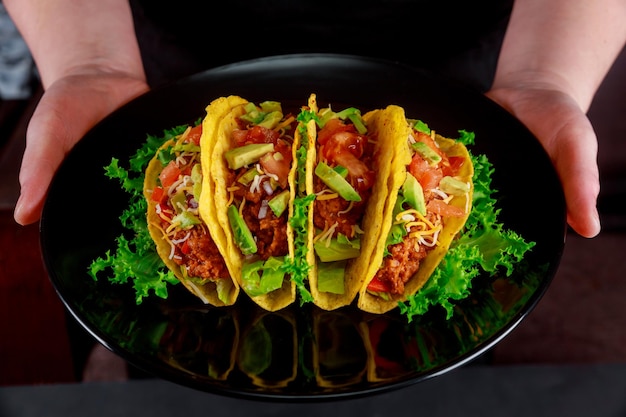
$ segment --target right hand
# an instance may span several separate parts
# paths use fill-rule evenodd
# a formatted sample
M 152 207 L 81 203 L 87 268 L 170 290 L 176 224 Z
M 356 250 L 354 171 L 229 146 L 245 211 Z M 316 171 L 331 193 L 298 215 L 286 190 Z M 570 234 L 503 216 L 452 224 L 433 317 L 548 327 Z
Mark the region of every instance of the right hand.
M 39 220 L 48 189 L 55 173 L 70 150 L 93 126 L 113 111 L 149 89 L 144 79 L 135 78 L 125 74 L 96 70 L 67 76 L 55 81 L 46 89 L 28 125 L 26 136 L 26 146 L 23 157 L 19 178 L 21 188 L 20 196 L 15 208 L 14 217 L 17 223 L 24 225 L 33 223 Z

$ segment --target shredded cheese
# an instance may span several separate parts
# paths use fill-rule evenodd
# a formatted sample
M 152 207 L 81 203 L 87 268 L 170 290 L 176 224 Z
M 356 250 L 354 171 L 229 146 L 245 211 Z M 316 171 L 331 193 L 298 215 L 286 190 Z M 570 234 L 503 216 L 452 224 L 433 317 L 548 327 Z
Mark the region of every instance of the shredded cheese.
M 364 231 L 360 228 L 361 227 L 357 224 L 351 226 L 352 230 L 352 236 L 355 236 L 360 234 L 364 234 Z
M 355 202 L 351 201 L 346 209 L 338 212 L 339 215 L 345 214 L 352 210 L 353 207 Z
M 316 199 L 320 201 L 334 199 L 334 198 L 338 198 L 339 195 L 331 190 L 327 188 L 316 193 Z
M 441 223 L 441 217 L 437 216 L 433 222 L 429 220 L 415 209 L 411 209 L 398 213 L 396 216 L 396 224 L 403 224 L 410 238 L 417 238 L 417 245 L 422 245 L 432 247 L 438 244 L 438 236 L 443 227 Z M 420 249 L 417 246 L 416 250 Z
M 239 207 L 239 213 L 243 218 L 243 211 L 246 201 L 245 197 L 244 200 L 243 198 Z
M 180 177 L 171 185 L 170 186 L 168 190 L 168 197 L 171 197 L 177 191 L 177 187 L 183 183 L 183 179 L 184 178 Z
M 321 233 L 314 237 L 314 241 L 315 243 L 321 240 L 325 240 L 326 241 L 325 245 L 330 247 L 331 240 L 334 234 L 337 227 L 338 227 L 338 223 L 334 223 L 333 225 L 329 227 L 326 223 L 325 228 Z
M 192 128 L 191 126 L 188 126 L 184 132 L 177 137 L 177 143 L 181 143 L 185 141 L 189 134 Z
M 227 188 L 227 192 L 229 193 L 229 199 L 226 205 L 227 207 L 231 205 L 234 201 L 234 192 L 238 190 L 240 188 L 236 186 L 232 186 Z
M 291 116 L 289 117 L 278 124 L 273 130 L 275 131 L 279 131 L 285 127 L 291 124 L 295 119 L 295 117 L 293 116 Z
M 185 283 L 186 283 L 195 290 L 194 294 L 198 296 L 204 304 L 209 304 L 209 300 L 208 299 L 203 293 L 195 284 L 191 279 L 185 279 Z
M 171 240 L 171 243 L 176 244 L 184 243 L 187 239 L 188 240 L 191 234 L 191 232 L 188 232 L 185 237 L 182 238 L 177 240 Z
M 178 167 L 183 166 L 187 164 L 187 160 L 185 158 L 182 154 L 179 154 L 175 160 Z
M 252 193 L 256 193 L 260 191 L 260 185 L 263 179 L 267 177 L 264 173 L 260 175 L 255 175 L 251 183 L 249 190 Z
M 438 188 L 435 188 L 430 190 L 431 192 L 440 197 L 444 201 L 449 198 L 448 194 L 447 194 Z

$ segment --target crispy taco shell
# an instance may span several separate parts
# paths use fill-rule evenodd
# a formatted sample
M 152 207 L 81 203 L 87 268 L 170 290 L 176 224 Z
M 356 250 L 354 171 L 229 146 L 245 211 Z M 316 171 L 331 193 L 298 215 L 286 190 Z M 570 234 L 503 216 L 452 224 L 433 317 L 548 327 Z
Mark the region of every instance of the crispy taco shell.
M 201 139 L 203 179 L 203 192 L 200 205 L 200 214 L 208 225 L 219 249 L 223 255 L 230 273 L 237 281 L 238 285 L 246 291 L 242 276 L 242 271 L 246 258 L 238 247 L 229 220 L 227 209 L 230 204 L 230 197 L 228 181 L 230 170 L 224 156 L 231 147 L 231 137 L 233 130 L 238 128 L 237 118 L 245 114 L 245 105 L 249 101 L 237 96 L 220 97 L 210 103 L 206 110 L 207 114 L 203 122 L 203 134 Z M 262 295 L 253 295 L 248 293 L 254 302 L 266 310 L 275 311 L 283 308 L 294 302 L 296 297 L 296 290 L 295 285 L 290 279 L 284 279 L 282 287 Z M 293 201 L 295 194 L 294 187 L 296 168 L 296 158 L 288 175 L 288 185 L 290 192 L 287 215 L 291 216 Z M 293 260 L 293 230 L 289 224 L 287 230 L 289 257 Z M 294 135 L 293 152 L 295 152 L 299 141 L 297 131 Z
M 403 113 L 401 108 L 392 104 L 384 109 L 370 111 L 363 115 L 363 120 L 368 130 L 367 134 L 374 142 L 372 168 L 376 175 L 364 213 L 359 225 L 363 232 L 360 238 L 360 252 L 359 256 L 348 261 L 345 268 L 344 281 L 344 292 L 341 294 L 319 291 L 318 285 L 320 270 L 320 261 L 315 257 L 314 244 L 315 227 L 313 223 L 314 215 L 314 208 L 309 211 L 309 239 L 308 262 L 312 266 L 309 276 L 310 288 L 315 304 L 325 310 L 332 310 L 351 304 L 365 280 L 365 273 L 370 261 L 372 253 L 380 236 L 383 219 L 380 215 L 387 199 L 387 195 L 390 189 L 388 181 L 391 171 L 391 161 L 394 154 L 392 146 L 400 132 Z M 310 121 L 308 127 L 307 180 L 307 193 L 314 194 L 313 183 L 314 173 L 317 162 L 317 126 L 315 121 Z M 309 98 L 309 107 L 311 111 L 318 112 L 318 107 L 315 94 Z
M 435 142 L 446 155 L 463 158 L 463 163 L 455 178 L 469 185 L 469 192 L 461 195 L 454 196 L 448 204 L 464 210 L 464 215 L 457 217 L 445 217 L 442 222 L 442 229 L 438 236 L 437 244 L 420 263 L 417 272 L 405 283 L 403 295 L 394 295 L 385 299 L 368 292 L 367 287 L 376 274 L 383 261 L 387 243 L 387 237 L 394 220 L 394 209 L 399 191 L 403 184 L 407 175 L 407 167 L 411 162 L 412 152 L 407 140 L 412 131 L 403 113 L 401 123 L 402 128 L 395 141 L 394 148 L 395 155 L 391 164 L 391 172 L 387 182 L 389 187 L 381 211 L 381 228 L 369 260 L 365 265 L 364 277 L 365 281 L 359 291 L 358 307 L 364 311 L 380 314 L 391 310 L 398 306 L 398 303 L 406 300 L 408 296 L 415 294 L 424 285 L 447 252 L 454 238 L 463 227 L 470 213 L 473 190 L 472 178 L 473 174 L 473 166 L 467 149 L 462 143 L 439 135 L 434 135 Z
M 187 276 L 184 265 L 177 264 L 171 255 L 173 244 L 161 224 L 161 220 L 156 208 L 157 203 L 152 198 L 153 190 L 158 186 L 158 178 L 164 167 L 158 157 L 159 151 L 173 145 L 175 141 L 171 139 L 162 146 L 149 163 L 145 173 L 144 188 L 144 196 L 148 204 L 147 215 L 148 230 L 156 246 L 157 252 L 164 263 L 190 292 L 199 298 L 205 303 L 217 306 L 231 305 L 235 303 L 239 292 L 239 286 L 230 276 L 216 277 L 201 279 Z M 202 233 L 210 233 L 204 225 L 192 226 L 202 229 Z M 213 239 L 209 234 L 209 239 Z

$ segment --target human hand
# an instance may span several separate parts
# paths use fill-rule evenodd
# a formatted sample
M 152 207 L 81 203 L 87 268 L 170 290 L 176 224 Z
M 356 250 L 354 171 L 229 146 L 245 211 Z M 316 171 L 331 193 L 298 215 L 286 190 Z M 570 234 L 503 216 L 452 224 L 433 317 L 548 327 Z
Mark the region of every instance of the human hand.
M 493 89 L 487 93 L 488 97 L 501 105 L 521 121 L 539 140 L 550 157 L 559 177 L 564 190 L 567 208 L 567 221 L 571 228 L 581 236 L 592 238 L 600 232 L 600 223 L 596 205 L 600 187 L 597 160 L 597 139 L 591 123 L 581 108 L 573 98 L 557 89 L 544 86 L 533 86 L 525 85 Z
M 67 76 L 57 80 L 46 89 L 29 123 L 26 135 L 26 144 L 19 177 L 21 188 L 20 196 L 15 208 L 14 217 L 17 223 L 24 225 L 36 222 L 40 217 L 48 188 L 56 171 L 68 153 L 90 128 L 110 113 L 131 99 L 148 90 L 145 80 L 131 77 L 127 75 L 109 72 L 91 71 L 90 72 Z

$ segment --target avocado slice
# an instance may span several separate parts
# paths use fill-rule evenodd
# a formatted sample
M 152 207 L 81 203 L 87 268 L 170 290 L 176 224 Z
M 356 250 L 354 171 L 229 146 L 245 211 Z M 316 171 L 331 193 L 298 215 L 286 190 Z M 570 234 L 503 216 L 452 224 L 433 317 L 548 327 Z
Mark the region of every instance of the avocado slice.
M 340 234 L 335 238 L 331 239 L 329 244 L 324 238 L 314 243 L 314 249 L 321 262 L 330 262 L 350 259 L 355 258 L 360 255 L 360 242 L 359 238 L 350 240 L 345 236 Z
M 425 143 L 421 142 L 416 142 L 412 144 L 412 148 L 426 160 L 431 166 L 439 163 L 442 159 L 440 155 Z
M 172 196 L 171 200 L 171 204 L 175 210 L 176 214 L 180 214 L 186 210 L 187 206 L 187 201 L 186 196 L 184 191 L 180 190 L 179 190 Z
M 425 199 L 422 186 L 421 185 L 414 176 L 407 172 L 406 178 L 402 187 L 402 193 L 407 203 L 421 214 L 426 216 L 426 208 Z
M 283 118 L 283 113 L 278 111 L 274 111 L 265 115 L 262 121 L 256 125 L 264 127 L 268 129 L 272 129 L 278 125 L 279 123 Z
M 186 230 L 193 226 L 201 223 L 200 219 L 189 211 L 183 211 L 179 214 L 178 214 L 172 218 L 172 224 L 178 225 L 181 229 Z
M 344 177 L 338 172 L 323 162 L 320 162 L 315 169 L 315 174 L 331 189 L 336 192 L 347 201 L 353 201 L 358 202 L 362 200 L 358 193 Z
M 277 216 L 275 217 L 280 217 L 281 215 L 288 206 L 290 195 L 289 190 L 284 190 L 272 198 L 268 203 L 269 206 L 273 212 Z
M 225 157 L 228 163 L 229 168 L 235 170 L 258 161 L 262 156 L 274 150 L 274 144 L 270 143 L 260 143 L 258 144 L 254 143 L 231 149 L 225 152 Z
M 362 119 L 360 110 L 353 107 L 349 107 L 337 113 L 337 117 L 343 120 L 348 119 L 352 122 L 355 127 L 360 134 L 367 134 L 367 129 Z
M 195 200 L 200 202 L 200 196 L 202 189 L 202 175 L 201 164 L 197 163 L 192 167 L 191 177 L 193 184 L 192 192 Z
M 318 276 L 317 287 L 320 292 L 326 292 L 336 294 L 344 294 L 345 290 L 345 269 L 347 261 L 339 261 L 335 262 L 318 263 Z
M 445 176 L 440 180 L 439 188 L 444 192 L 451 195 L 463 195 L 469 192 L 470 188 L 469 183 L 459 180 L 450 176 Z
M 283 114 L 281 104 L 275 101 L 267 101 L 260 103 L 260 109 L 252 102 L 246 104 L 244 107 L 246 113 L 239 117 L 248 124 L 262 126 L 272 130 L 283 118 Z
M 243 255 L 247 255 L 256 253 L 258 248 L 250 230 L 235 205 L 230 205 L 227 210 L 227 213 L 231 228 L 234 236 L 235 242 L 240 249 Z
M 274 257 L 269 257 L 266 261 L 260 260 L 244 263 L 242 270 L 242 275 L 243 287 L 250 296 L 255 296 L 263 295 L 282 287 L 284 279 L 286 273 L 283 267 L 284 262 L 280 258 Z

